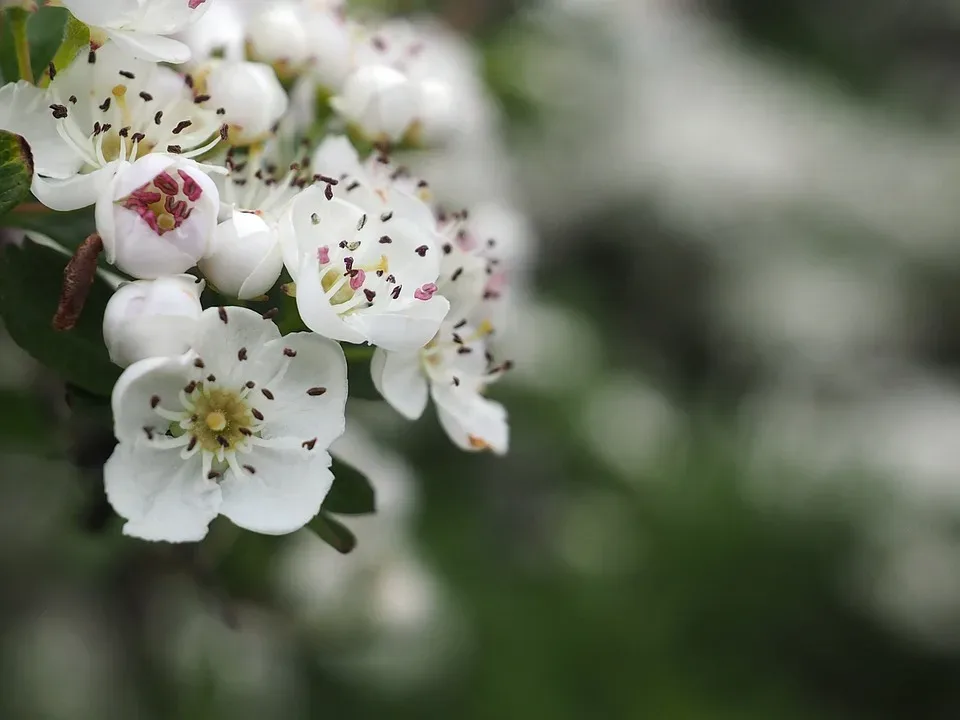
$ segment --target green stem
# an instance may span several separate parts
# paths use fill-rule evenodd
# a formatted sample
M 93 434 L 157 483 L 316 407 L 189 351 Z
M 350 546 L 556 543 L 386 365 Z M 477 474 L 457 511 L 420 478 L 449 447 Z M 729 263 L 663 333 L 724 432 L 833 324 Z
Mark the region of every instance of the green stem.
M 26 10 L 18 7 L 7 10 L 11 26 L 20 78 L 33 84 L 34 80 L 30 57 L 30 48 L 27 33 L 27 22 L 29 15 Z

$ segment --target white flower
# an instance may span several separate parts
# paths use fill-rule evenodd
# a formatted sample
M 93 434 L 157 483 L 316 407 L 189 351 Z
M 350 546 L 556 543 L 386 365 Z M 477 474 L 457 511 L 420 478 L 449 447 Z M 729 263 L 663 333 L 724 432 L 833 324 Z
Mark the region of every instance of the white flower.
M 98 44 L 104 44 L 109 38 L 135 56 L 143 59 L 161 62 L 182 63 L 190 60 L 190 49 L 182 42 L 164 36 L 174 34 L 200 18 L 209 6 L 208 0 L 60 0 L 77 18 L 91 27 L 91 37 Z
M 146 359 L 128 367 L 113 390 L 112 405 L 118 446 L 104 468 L 107 497 L 114 509 L 127 520 L 123 533 L 150 540 L 197 541 L 205 536 L 208 524 L 220 513 L 242 528 L 266 534 L 289 534 L 306 524 L 318 511 L 332 483 L 327 448 L 344 431 L 344 408 L 347 390 L 345 359 L 339 345 L 307 332 L 281 337 L 277 327 L 246 308 L 211 308 L 202 314 L 193 351 L 180 357 Z
M 375 352 L 371 364 L 372 379 L 376 387 L 387 402 L 408 419 L 420 418 L 430 395 L 434 401 L 440 422 L 446 433 L 457 446 L 466 450 L 491 450 L 501 455 L 508 450 L 509 432 L 506 412 L 502 405 L 483 396 L 486 385 L 502 376 L 511 366 L 510 362 L 496 363 L 488 351 L 486 340 L 492 329 L 487 323 L 475 328 L 464 321 L 453 324 L 446 322 L 435 338 L 421 350 L 410 352 L 388 352 L 379 347 Z
M 22 82 L 0 87 L 0 128 L 25 136 L 33 152 L 35 168 L 32 190 L 35 196 L 51 209 L 65 211 L 92 205 L 109 183 L 121 161 L 132 161 L 154 150 L 182 153 L 183 157 L 194 157 L 207 151 L 220 141 L 218 115 L 194 104 L 192 93 L 178 74 L 169 69 L 130 57 L 111 42 L 94 53 L 85 47 L 67 69 L 57 75 L 46 91 Z
M 389 195 L 349 177 L 338 184 L 338 196 L 334 195 L 332 184 L 317 184 L 305 190 L 288 205 L 279 226 L 284 262 L 295 283 L 298 309 L 305 324 L 320 335 L 355 344 L 366 342 L 391 350 L 411 350 L 421 347 L 433 337 L 450 307 L 446 299 L 436 293 L 441 258 L 431 212 L 419 199 L 392 188 Z
M 299 70 L 310 58 L 313 50 L 311 40 L 311 30 L 302 3 L 286 2 L 275 0 L 249 21 L 247 28 L 247 38 L 252 59 L 276 66 L 280 65 L 292 71 Z
M 354 125 L 367 137 L 375 141 L 399 142 L 412 126 L 420 111 L 420 88 L 401 72 L 386 65 L 365 65 L 353 72 L 347 79 L 341 93 L 331 99 L 331 105 L 341 116 Z
M 206 278 L 211 281 L 217 290 L 228 295 L 242 299 L 250 299 L 263 295 L 274 286 L 284 266 L 275 227 L 255 213 L 238 211 L 233 213 L 230 218 L 218 224 L 213 237 L 213 246 L 209 256 L 199 261 L 199 268 Z
M 119 171 L 98 200 L 95 211 L 97 230 L 103 241 L 107 261 L 134 277 L 148 279 L 185 272 L 208 253 L 216 225 L 219 208 L 219 194 L 215 184 L 194 161 L 171 155 L 152 153 L 133 163 L 122 163 Z
M 246 145 L 267 139 L 273 127 L 288 110 L 289 100 L 280 83 L 273 68 L 265 64 L 241 61 L 211 60 L 193 75 L 196 99 L 208 108 L 216 108 L 229 129 L 229 142 L 236 145 Z
M 121 286 L 107 303 L 103 323 L 103 337 L 112 361 L 123 368 L 144 358 L 180 355 L 189 350 L 195 338 L 195 332 L 202 310 L 200 298 L 204 283 L 193 276 L 179 275 L 150 280 L 135 281 Z

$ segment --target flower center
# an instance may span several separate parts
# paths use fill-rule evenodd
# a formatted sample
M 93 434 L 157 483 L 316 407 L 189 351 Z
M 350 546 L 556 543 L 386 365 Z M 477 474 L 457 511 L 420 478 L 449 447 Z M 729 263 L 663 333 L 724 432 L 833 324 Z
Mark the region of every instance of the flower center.
M 202 189 L 190 175 L 182 170 L 177 170 L 180 181 L 170 173 L 162 172 L 151 180 L 116 202 L 125 208 L 136 212 L 154 232 L 161 236 L 181 226 L 190 216 L 197 202 L 203 194 Z
M 194 415 L 203 422 L 195 422 L 189 430 L 193 435 L 202 449 L 215 453 L 221 450 L 229 451 L 253 434 L 252 428 L 256 422 L 248 403 L 233 391 L 220 388 L 202 389 L 193 395 Z

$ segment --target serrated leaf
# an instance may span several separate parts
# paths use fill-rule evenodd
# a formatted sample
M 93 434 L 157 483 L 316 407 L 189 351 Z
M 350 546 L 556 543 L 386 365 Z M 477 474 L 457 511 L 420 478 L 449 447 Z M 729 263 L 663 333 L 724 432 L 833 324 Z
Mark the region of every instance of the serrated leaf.
M 22 137 L 5 131 L 0 131 L 0 216 L 4 215 L 10 210 L 29 196 L 33 173 L 33 158 L 28 144 Z
M 331 468 L 334 478 L 334 483 L 323 504 L 323 510 L 344 515 L 363 515 L 375 513 L 376 509 L 375 491 L 369 480 L 363 473 L 351 466 L 334 458 Z
M 348 554 L 354 550 L 357 544 L 356 538 L 350 530 L 322 511 L 307 526 L 322 540 L 342 554 Z
M 108 396 L 121 371 L 110 361 L 102 336 L 102 317 L 111 292 L 107 285 L 98 279 L 93 283 L 83 312 L 75 329 L 65 332 L 57 332 L 52 327 L 52 319 L 57 309 L 67 258 L 54 250 L 26 241 L 22 247 L 8 246 L 0 257 L 0 312 L 9 333 L 16 343 L 37 360 L 57 373 L 64 379 L 93 394 Z

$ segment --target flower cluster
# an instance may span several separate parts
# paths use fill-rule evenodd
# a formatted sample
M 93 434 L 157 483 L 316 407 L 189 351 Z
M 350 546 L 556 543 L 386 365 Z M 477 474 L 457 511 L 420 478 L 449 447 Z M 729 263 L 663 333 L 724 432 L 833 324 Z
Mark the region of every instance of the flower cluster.
M 0 87 L 0 128 L 24 137 L 33 155 L 32 195 L 53 212 L 92 209 L 97 231 L 88 241 L 123 278 L 103 316 L 103 337 L 111 360 L 124 369 L 112 392 L 112 410 L 118 443 L 104 470 L 107 497 L 131 536 L 172 542 L 200 540 L 218 514 L 255 533 L 284 534 L 302 527 L 318 513 L 334 481 L 328 448 L 344 431 L 349 382 L 371 385 L 403 418 L 419 419 L 431 400 L 448 438 L 463 450 L 507 452 L 507 411 L 485 393 L 512 365 L 497 355 L 497 331 L 503 326 L 516 249 L 474 224 L 469 210 L 440 205 L 447 195 L 407 168 L 421 149 L 437 150 L 478 129 L 478 77 L 449 55 L 449 40 L 434 29 L 393 21 L 374 26 L 357 23 L 336 0 L 291 0 L 263 3 L 211 0 L 60 0 L 89 30 L 89 42 L 61 67 L 51 64 L 47 86 L 23 80 Z

